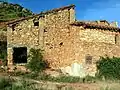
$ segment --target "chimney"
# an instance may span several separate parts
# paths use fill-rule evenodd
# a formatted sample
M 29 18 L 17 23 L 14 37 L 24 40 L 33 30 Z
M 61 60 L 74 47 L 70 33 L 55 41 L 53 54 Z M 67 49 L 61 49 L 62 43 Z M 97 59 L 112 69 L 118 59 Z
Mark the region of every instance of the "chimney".
M 118 27 L 118 22 L 113 21 L 115 22 L 110 23 L 110 26 L 117 27 Z

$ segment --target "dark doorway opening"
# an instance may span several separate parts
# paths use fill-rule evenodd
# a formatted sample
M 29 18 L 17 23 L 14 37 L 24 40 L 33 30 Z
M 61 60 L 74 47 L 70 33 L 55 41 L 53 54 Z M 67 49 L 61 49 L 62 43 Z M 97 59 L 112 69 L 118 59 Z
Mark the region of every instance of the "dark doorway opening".
M 27 63 L 27 47 L 14 47 L 13 50 L 13 62 L 16 63 L 20 64 L 21 63 Z

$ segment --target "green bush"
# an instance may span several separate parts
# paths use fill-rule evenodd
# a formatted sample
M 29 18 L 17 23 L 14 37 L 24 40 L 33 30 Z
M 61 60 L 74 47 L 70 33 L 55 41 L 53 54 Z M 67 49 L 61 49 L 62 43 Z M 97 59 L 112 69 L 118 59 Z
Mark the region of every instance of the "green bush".
M 23 78 L 20 80 L 12 80 L 12 77 L 11 79 L 9 78 L 10 79 L 4 78 L 0 78 L 0 90 L 37 90 L 39 89 L 35 87 L 35 85 L 36 83 L 24 80 L 24 78 Z
M 115 57 L 111 58 L 110 59 L 107 55 L 106 57 L 101 57 L 99 61 L 96 63 L 98 71 L 97 72 L 97 76 L 102 77 L 104 77 L 106 79 L 120 79 L 120 58 Z
M 0 78 L 0 90 L 2 90 L 6 87 L 7 87 L 11 86 L 11 82 L 7 79 L 3 78 Z
M 0 58 L 2 61 L 2 65 L 6 66 L 7 64 L 7 42 L 3 41 L 0 41 Z
M 47 66 L 47 62 L 46 64 L 45 60 L 43 60 L 42 50 L 40 49 L 33 49 L 33 47 L 30 51 L 30 55 L 28 57 L 29 62 L 28 63 L 26 66 L 30 71 L 35 73 L 42 72 Z

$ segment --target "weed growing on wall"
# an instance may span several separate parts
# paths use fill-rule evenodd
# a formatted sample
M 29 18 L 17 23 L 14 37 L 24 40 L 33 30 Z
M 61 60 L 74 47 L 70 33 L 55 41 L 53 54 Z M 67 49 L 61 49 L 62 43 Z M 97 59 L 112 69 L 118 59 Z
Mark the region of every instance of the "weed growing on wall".
M 120 79 L 120 58 L 116 57 L 109 58 L 108 56 L 104 57 L 101 57 L 99 61 L 98 61 L 96 65 L 97 65 L 97 69 L 98 69 L 97 75 L 100 77 L 104 77 L 106 79 Z

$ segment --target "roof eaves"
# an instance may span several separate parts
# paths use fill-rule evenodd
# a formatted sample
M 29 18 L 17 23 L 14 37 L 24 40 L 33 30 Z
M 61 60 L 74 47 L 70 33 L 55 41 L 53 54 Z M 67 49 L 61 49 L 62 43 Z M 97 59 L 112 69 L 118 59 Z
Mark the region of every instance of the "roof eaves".
M 75 6 L 76 5 L 72 4 L 71 5 L 59 8 L 56 8 L 48 11 L 42 12 L 39 14 L 34 15 L 27 17 L 21 18 L 8 22 L 7 25 L 12 24 L 16 22 L 17 22 L 29 19 L 35 17 L 40 16 L 44 16 L 46 14 L 59 11 L 60 10 L 69 9 L 70 8 L 74 8 Z
M 102 25 L 94 24 L 86 22 L 77 21 L 70 24 L 71 25 L 81 26 L 84 25 L 88 27 L 90 26 L 91 27 L 99 28 L 104 29 L 115 30 L 116 32 L 116 30 L 120 32 L 120 28 L 119 27 L 115 27 L 106 25 Z

